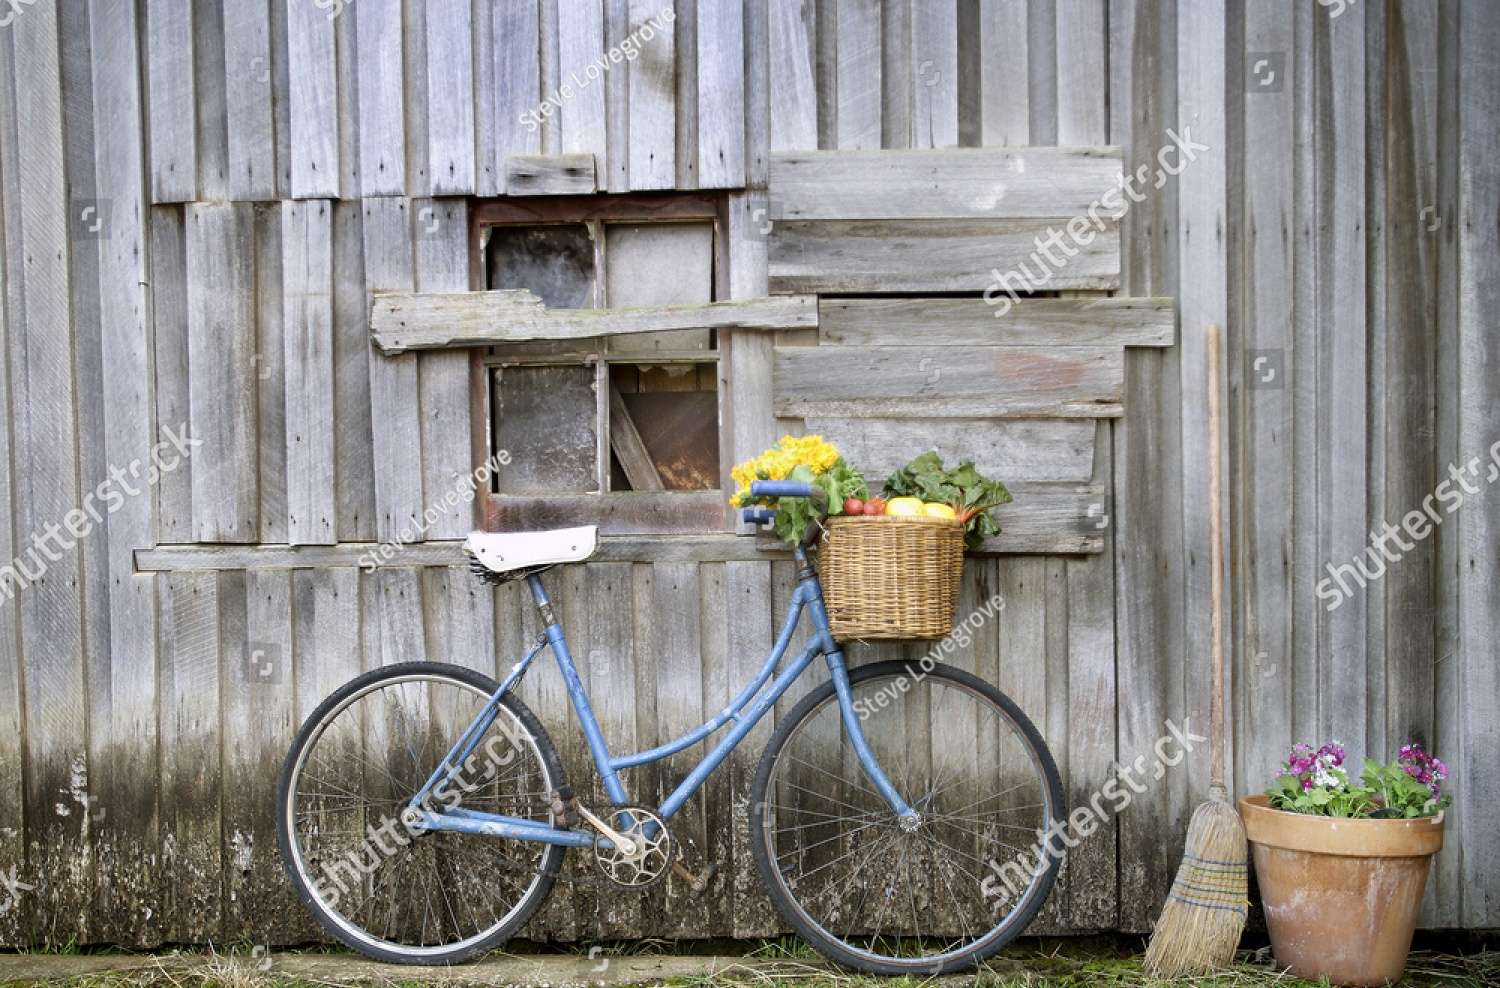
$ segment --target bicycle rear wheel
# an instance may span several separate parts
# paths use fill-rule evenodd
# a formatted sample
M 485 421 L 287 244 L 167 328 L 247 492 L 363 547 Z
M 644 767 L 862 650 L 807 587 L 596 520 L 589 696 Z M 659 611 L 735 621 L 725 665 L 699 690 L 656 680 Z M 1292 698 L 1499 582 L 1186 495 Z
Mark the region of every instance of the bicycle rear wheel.
M 1064 818 L 1062 788 L 1053 760 L 1036 729 L 1013 702 L 989 684 L 965 672 L 938 664 L 925 673 L 917 662 L 892 661 L 862 667 L 849 674 L 855 709 L 878 763 L 920 818 L 913 824 L 897 817 L 867 778 L 850 741 L 832 683 L 826 683 L 805 697 L 778 726 L 762 757 L 752 789 L 752 846 L 759 873 L 780 913 L 814 948 L 838 964 L 878 974 L 939 974 L 970 967 L 1019 935 L 1037 914 L 1053 884 L 1059 862 L 1048 827 Z
M 457 963 L 487 952 L 514 934 L 543 902 L 557 878 L 563 847 L 458 832 L 413 830 L 402 813 L 499 686 L 491 678 L 464 667 L 417 661 L 384 667 L 355 678 L 326 699 L 304 723 L 286 759 L 278 791 L 278 837 L 284 863 L 300 898 L 325 929 L 349 947 L 381 961 L 412 964 Z M 551 795 L 565 784 L 556 751 L 532 713 L 517 697 L 506 695 L 495 720 L 451 783 L 437 788 L 424 804 L 435 811 L 458 808 L 552 823 Z

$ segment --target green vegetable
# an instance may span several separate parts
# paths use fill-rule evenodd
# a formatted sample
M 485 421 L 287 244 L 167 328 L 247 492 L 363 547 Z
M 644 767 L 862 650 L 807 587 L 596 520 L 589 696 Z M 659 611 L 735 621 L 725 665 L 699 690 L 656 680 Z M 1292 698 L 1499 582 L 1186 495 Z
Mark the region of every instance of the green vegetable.
M 797 465 L 785 479 L 810 484 L 827 495 L 826 510 L 813 498 L 782 498 L 777 502 L 773 529 L 780 538 L 792 544 L 799 542 L 812 522 L 821 520 L 827 514 L 842 514 L 844 501 L 848 497 L 863 499 L 869 496 L 868 484 L 862 474 L 840 458 L 829 470 L 815 476 L 807 465 Z
M 983 540 L 1000 533 L 1001 528 L 989 513 L 992 508 L 1012 501 L 1012 496 L 1003 483 L 986 478 L 978 472 L 971 460 L 965 460 L 953 469 L 946 469 L 936 451 L 929 451 L 920 455 L 891 475 L 883 485 L 887 496 L 914 496 L 926 501 L 937 501 L 953 507 L 965 525 L 965 541 L 968 548 L 977 548 Z

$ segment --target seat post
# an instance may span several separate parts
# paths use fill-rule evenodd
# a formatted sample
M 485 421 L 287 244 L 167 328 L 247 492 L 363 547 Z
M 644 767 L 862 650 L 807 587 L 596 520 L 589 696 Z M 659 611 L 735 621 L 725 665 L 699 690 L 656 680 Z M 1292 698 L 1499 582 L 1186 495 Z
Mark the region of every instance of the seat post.
M 538 573 L 530 573 L 525 577 L 542 616 L 545 626 L 550 627 L 557 623 L 549 598 Z

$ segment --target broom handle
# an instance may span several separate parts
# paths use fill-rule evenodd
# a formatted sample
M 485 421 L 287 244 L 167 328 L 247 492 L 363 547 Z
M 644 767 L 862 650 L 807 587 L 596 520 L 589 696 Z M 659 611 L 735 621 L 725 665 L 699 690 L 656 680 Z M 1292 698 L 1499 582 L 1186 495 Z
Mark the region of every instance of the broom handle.
M 1225 756 L 1223 713 L 1225 689 L 1222 618 L 1223 564 L 1221 501 L 1221 438 L 1220 369 L 1221 327 L 1215 322 L 1209 326 L 1207 337 L 1208 412 L 1210 528 L 1212 705 L 1210 713 L 1212 764 L 1211 784 L 1220 788 L 1224 788 Z

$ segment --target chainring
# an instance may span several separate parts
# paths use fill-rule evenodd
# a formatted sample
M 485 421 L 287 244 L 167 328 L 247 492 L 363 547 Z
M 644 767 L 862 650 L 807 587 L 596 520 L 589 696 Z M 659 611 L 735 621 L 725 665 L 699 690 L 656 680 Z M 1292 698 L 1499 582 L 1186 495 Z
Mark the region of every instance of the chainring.
M 595 867 L 613 886 L 638 890 L 648 889 L 662 881 L 670 871 L 676 845 L 665 822 L 654 812 L 642 806 L 627 805 L 614 808 L 608 815 L 608 822 L 623 836 L 630 838 L 637 846 L 634 854 L 624 855 L 610 843 L 594 844 L 592 856 Z

